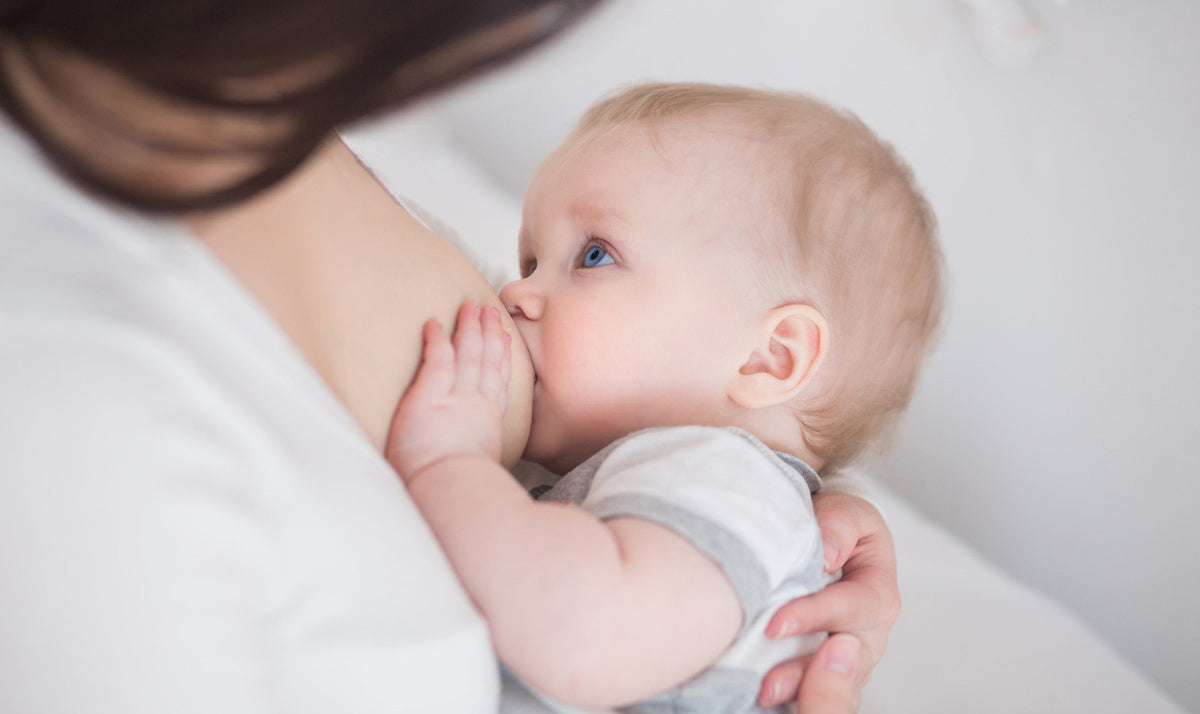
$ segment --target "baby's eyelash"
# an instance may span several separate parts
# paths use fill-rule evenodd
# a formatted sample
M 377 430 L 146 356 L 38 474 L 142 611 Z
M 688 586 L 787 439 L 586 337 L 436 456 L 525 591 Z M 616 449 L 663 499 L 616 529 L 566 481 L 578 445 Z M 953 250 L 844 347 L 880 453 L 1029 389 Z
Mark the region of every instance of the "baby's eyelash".
M 589 236 L 583 246 L 577 260 L 579 267 L 599 267 L 599 265 L 606 265 L 615 263 L 615 254 L 612 248 L 607 241 L 597 237 Z M 600 251 L 608 262 L 595 265 L 588 265 L 590 255 L 596 250 Z

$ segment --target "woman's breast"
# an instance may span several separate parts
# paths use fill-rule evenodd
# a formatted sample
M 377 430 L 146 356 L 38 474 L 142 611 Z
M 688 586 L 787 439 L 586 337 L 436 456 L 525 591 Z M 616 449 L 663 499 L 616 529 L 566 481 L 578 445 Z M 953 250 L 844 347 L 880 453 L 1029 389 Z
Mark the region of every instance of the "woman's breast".
M 340 141 L 333 141 L 285 182 L 245 204 L 207 216 L 190 218 L 186 221 L 279 324 L 379 450 L 383 449 L 395 407 L 421 362 L 423 323 L 436 317 L 451 333 L 457 310 L 465 300 L 500 307 L 505 328 L 513 338 L 511 375 L 504 429 L 504 462 L 511 467 L 522 453 L 531 421 L 532 365 L 517 330 L 488 282 L 461 252 L 410 216 Z
M 505 423 L 505 463 L 511 467 L 520 456 L 529 432 L 533 375 L 530 359 L 514 323 L 487 280 L 460 251 L 422 226 L 409 226 L 400 236 L 394 233 L 375 247 L 376 259 L 367 269 L 372 274 L 353 288 L 341 290 L 346 302 L 340 310 L 347 320 L 362 321 L 355 325 L 343 324 L 345 341 L 359 341 L 359 359 L 345 361 L 343 366 L 354 371 L 335 378 L 345 391 L 340 396 L 364 426 L 375 444 L 382 446 L 396 405 L 415 373 L 421 361 L 423 324 L 432 317 L 439 320 L 448 334 L 452 334 L 457 310 L 466 301 L 498 307 L 504 327 L 512 337 L 511 358 L 512 365 Z

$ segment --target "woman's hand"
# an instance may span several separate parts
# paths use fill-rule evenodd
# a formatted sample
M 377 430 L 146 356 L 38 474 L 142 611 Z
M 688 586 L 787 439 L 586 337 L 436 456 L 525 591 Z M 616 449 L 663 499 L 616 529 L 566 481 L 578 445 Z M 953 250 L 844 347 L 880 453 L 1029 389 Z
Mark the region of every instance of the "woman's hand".
M 764 708 L 796 699 L 799 714 L 844 714 L 857 711 L 861 690 L 886 649 L 888 636 L 899 615 L 900 605 L 895 554 L 891 535 L 879 512 L 863 498 L 835 491 L 827 491 L 817 495 L 813 505 L 824 540 L 825 568 L 831 572 L 842 569 L 842 579 L 818 592 L 783 605 L 766 628 L 769 636 L 779 637 L 824 630 L 832 634 L 812 656 L 777 665 L 764 678 L 758 701 Z

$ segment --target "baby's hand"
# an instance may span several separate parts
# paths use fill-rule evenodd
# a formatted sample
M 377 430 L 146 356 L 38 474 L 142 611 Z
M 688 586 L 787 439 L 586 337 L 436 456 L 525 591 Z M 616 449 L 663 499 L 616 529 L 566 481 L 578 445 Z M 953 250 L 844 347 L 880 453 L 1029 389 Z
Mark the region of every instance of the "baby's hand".
M 480 455 L 499 463 L 502 451 L 502 420 L 506 407 L 507 387 L 510 371 L 510 336 L 502 328 L 498 310 L 467 303 L 459 310 L 452 344 L 438 321 L 431 319 L 425 323 L 423 360 L 412 383 L 401 400 L 395 416 L 385 453 L 390 463 L 407 483 L 427 466 L 451 456 Z

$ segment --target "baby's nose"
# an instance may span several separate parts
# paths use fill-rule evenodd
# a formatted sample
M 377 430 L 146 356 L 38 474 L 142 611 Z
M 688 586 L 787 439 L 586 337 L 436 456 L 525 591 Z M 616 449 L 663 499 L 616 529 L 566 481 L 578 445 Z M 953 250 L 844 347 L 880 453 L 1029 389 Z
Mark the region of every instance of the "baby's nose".
M 542 307 L 542 300 L 527 278 L 511 282 L 502 287 L 499 294 L 501 300 L 513 318 L 524 318 L 530 320 L 536 320 L 540 318 Z

